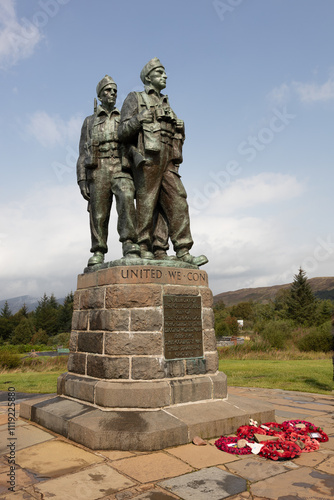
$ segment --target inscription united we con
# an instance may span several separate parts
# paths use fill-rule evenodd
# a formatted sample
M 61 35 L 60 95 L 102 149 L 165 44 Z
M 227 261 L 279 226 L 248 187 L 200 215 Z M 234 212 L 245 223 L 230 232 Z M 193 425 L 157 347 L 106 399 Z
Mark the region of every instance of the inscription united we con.
M 134 279 L 145 280 L 151 280 L 157 282 L 185 282 L 198 285 L 208 285 L 208 280 L 207 273 L 199 270 L 179 269 L 165 269 L 150 267 L 142 267 L 138 268 L 121 268 L 121 278 L 125 281 L 133 281 Z

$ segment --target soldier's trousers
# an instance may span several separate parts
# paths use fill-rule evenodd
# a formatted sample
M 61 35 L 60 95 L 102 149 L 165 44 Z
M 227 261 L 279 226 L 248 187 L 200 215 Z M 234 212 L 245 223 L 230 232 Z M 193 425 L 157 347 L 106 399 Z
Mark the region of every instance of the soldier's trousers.
M 119 236 L 119 240 L 122 242 L 129 240 L 133 242 L 137 242 L 136 222 L 136 218 L 134 202 L 134 185 L 131 175 L 117 171 L 115 173 L 115 167 L 119 165 L 119 160 L 106 158 L 99 160 L 98 168 L 87 171 L 87 178 L 89 185 L 90 199 L 89 208 L 90 218 L 91 240 L 92 241 L 91 252 L 99 251 L 105 254 L 108 250 L 107 242 L 108 234 L 108 228 L 113 198 L 115 195 L 118 218 L 117 228 Z
M 175 253 L 181 249 L 185 249 L 189 250 L 193 244 L 190 228 L 189 212 L 186 192 L 177 169 L 170 160 L 170 148 L 168 144 L 162 144 L 162 149 L 159 153 L 150 155 L 145 154 L 147 161 L 143 166 L 134 169 L 134 178 L 136 190 L 136 200 L 138 244 L 146 244 L 149 250 L 154 250 L 152 242 L 154 237 L 154 217 L 157 209 L 165 215 L 168 226 L 168 233 L 173 245 Z

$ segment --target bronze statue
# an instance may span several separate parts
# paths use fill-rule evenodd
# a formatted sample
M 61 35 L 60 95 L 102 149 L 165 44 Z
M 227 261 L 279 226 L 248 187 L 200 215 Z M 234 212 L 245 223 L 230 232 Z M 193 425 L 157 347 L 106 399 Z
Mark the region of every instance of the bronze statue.
M 203 255 L 196 257 L 190 255 L 189 251 L 193 244 L 190 228 L 189 212 L 186 192 L 180 178 L 179 171 L 179 165 L 182 161 L 182 146 L 185 138 L 184 127 L 184 122 L 178 118 L 170 106 L 167 95 L 161 94 L 161 90 L 165 88 L 167 76 L 164 68 L 158 58 L 153 58 L 143 68 L 140 75 L 141 79 L 145 86 L 145 90 L 141 92 L 131 92 L 125 100 L 121 112 L 121 119 L 118 131 L 119 139 L 124 144 L 127 156 L 131 164 L 136 193 L 137 231 L 141 257 L 147 259 L 159 258 L 165 254 L 166 240 L 164 234 L 165 220 L 168 227 L 168 234 L 173 244 L 177 259 L 198 266 L 205 264 L 209 260 Z M 161 238 L 155 237 L 160 233 Z
M 117 230 L 122 244 L 124 257 L 132 259 L 139 257 L 140 250 L 137 244 L 136 219 L 134 200 L 135 189 L 130 169 L 122 162 L 120 146 L 118 138 L 118 127 L 120 119 L 120 113 L 115 106 L 117 94 L 117 85 L 111 77 L 107 75 L 98 83 L 96 90 L 98 99 L 102 102 L 100 106 L 95 106 L 94 114 L 86 118 L 82 126 L 77 165 L 77 180 L 83 197 L 89 202 L 90 224 L 93 256 L 88 260 L 88 266 L 104 263 L 104 255 L 108 250 L 107 243 L 109 219 L 113 199 L 115 195 L 118 218 Z

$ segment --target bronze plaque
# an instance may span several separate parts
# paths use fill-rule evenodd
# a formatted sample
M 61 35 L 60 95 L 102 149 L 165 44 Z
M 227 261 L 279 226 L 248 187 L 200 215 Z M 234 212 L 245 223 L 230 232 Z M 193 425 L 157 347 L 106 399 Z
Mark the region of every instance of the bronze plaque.
M 163 299 L 164 313 L 164 333 L 165 359 L 196 358 L 203 357 L 202 326 L 201 311 L 201 296 L 164 295 Z

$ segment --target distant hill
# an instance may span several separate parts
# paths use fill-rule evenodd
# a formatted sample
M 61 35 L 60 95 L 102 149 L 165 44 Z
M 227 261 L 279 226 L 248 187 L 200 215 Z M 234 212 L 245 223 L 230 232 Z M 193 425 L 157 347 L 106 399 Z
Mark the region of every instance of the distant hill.
M 220 293 L 214 296 L 214 304 L 223 301 L 226 306 L 232 306 L 241 302 L 250 301 L 262 303 L 267 303 L 272 300 L 274 300 L 279 290 L 288 288 L 292 285 L 290 284 L 277 285 L 268 287 L 249 288 L 233 291 Z M 320 277 L 318 278 L 312 278 L 308 280 L 314 293 L 317 298 L 334 300 L 334 277 Z
M 21 296 L 8 299 L 0 300 L 0 311 L 4 306 L 5 302 L 7 301 L 12 314 L 14 314 L 20 310 L 23 306 L 25 304 L 27 308 L 28 312 L 35 310 L 38 305 L 40 298 L 33 297 L 28 295 Z M 59 304 L 63 304 L 64 298 L 56 299 Z

